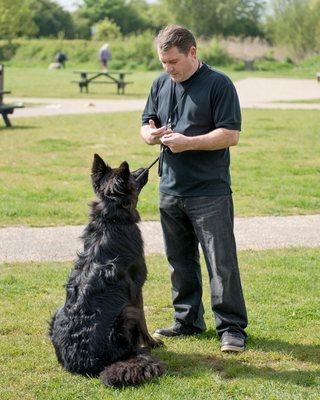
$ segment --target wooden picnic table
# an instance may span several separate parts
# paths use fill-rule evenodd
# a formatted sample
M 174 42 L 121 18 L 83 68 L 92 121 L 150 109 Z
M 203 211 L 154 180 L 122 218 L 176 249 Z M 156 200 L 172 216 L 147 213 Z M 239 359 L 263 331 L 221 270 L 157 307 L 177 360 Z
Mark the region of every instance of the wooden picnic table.
M 104 71 L 81 71 L 72 71 L 76 74 L 80 75 L 80 81 L 73 81 L 74 83 L 78 83 L 81 93 L 85 87 L 86 93 L 88 93 L 89 89 L 89 83 L 110 84 L 115 84 L 117 88 L 117 94 L 124 94 L 126 85 L 134 82 L 125 81 L 125 76 L 133 72 L 112 70 Z M 101 77 L 104 77 L 108 80 L 96 80 Z

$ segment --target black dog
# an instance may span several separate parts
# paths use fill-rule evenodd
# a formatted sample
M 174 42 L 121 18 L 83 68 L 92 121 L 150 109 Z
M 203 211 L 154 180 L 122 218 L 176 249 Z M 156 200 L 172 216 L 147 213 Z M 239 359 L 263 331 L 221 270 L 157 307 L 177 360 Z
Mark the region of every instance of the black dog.
M 90 220 L 83 234 L 84 250 L 79 254 L 66 286 L 66 303 L 55 314 L 51 322 L 50 335 L 58 360 L 68 371 L 88 376 L 100 376 L 103 382 L 109 386 L 135 385 L 164 374 L 164 364 L 151 356 L 149 349 L 163 344 L 150 336 L 147 329 L 143 307 L 142 290 L 147 274 L 141 234 L 137 224 L 140 218 L 136 208 L 139 192 L 148 180 L 148 171 L 143 169 L 130 173 L 128 164 L 124 162 L 116 169 L 111 168 L 95 153 L 92 169 L 92 184 L 98 199 L 91 204 Z

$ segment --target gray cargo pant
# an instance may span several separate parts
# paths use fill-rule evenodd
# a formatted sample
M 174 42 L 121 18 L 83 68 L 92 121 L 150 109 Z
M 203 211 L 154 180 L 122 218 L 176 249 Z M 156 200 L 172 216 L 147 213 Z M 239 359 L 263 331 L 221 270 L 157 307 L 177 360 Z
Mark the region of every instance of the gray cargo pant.
M 174 317 L 176 324 L 203 329 L 207 328 L 203 318 L 204 311 L 202 300 L 202 282 L 198 246 L 199 242 L 204 254 L 210 281 L 212 310 L 214 314 L 217 332 L 220 337 L 224 331 L 232 331 L 241 333 L 246 336 L 247 316 L 242 290 L 238 265 L 233 227 L 234 214 L 232 195 L 196 197 L 178 197 L 160 193 L 160 214 L 166 253 L 170 268 L 171 274 L 173 307 L 175 312 Z

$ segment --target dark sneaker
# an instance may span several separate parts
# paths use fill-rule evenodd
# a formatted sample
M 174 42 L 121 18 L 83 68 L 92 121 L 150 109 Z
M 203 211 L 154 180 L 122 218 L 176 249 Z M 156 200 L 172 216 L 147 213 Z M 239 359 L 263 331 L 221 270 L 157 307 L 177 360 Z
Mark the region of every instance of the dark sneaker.
M 174 324 L 173 326 L 166 328 L 160 328 L 155 331 L 153 335 L 155 337 L 170 337 L 183 336 L 181 335 L 188 336 L 199 333 L 203 332 L 201 329 L 193 327 L 183 326 L 178 325 L 180 326 Z
M 221 341 L 221 351 L 224 352 L 241 352 L 245 350 L 245 338 L 241 333 L 235 332 L 229 332 L 227 331 L 222 334 Z

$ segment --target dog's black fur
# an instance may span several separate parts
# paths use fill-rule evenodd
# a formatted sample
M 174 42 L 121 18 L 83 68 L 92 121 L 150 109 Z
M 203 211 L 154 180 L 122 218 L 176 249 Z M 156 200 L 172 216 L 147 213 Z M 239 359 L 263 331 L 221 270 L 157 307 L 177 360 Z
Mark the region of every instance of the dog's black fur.
M 147 271 L 144 257 L 142 236 L 138 227 L 139 215 L 136 209 L 139 192 L 148 180 L 148 173 L 142 169 L 130 173 L 128 164 L 124 162 L 116 169 L 111 168 L 95 153 L 92 169 L 92 184 L 98 199 L 91 204 L 90 220 L 83 234 L 84 250 L 79 254 L 66 286 L 67 293 L 64 306 L 57 310 L 51 322 L 49 333 L 59 361 L 67 371 L 88 376 L 100 376 L 103 382 L 109 386 L 135 385 L 161 375 L 164 371 L 164 364 L 151 356 L 149 349 L 163 344 L 150 336 L 147 329 L 143 308 L 142 287 L 146 279 Z M 142 172 L 146 172 L 143 176 L 137 177 Z

